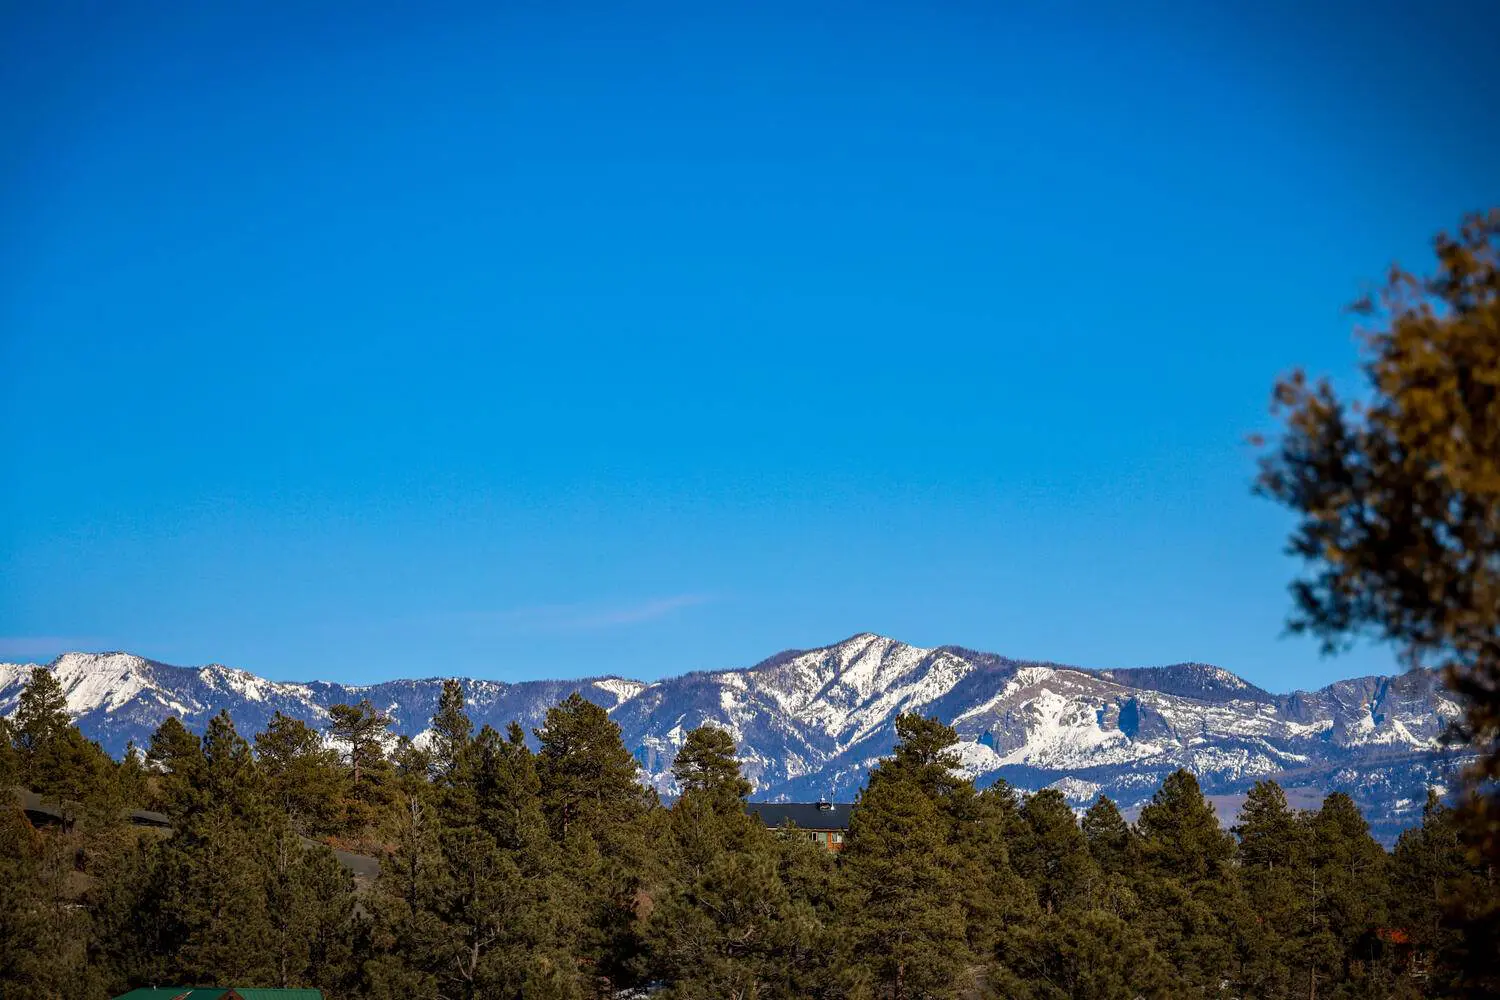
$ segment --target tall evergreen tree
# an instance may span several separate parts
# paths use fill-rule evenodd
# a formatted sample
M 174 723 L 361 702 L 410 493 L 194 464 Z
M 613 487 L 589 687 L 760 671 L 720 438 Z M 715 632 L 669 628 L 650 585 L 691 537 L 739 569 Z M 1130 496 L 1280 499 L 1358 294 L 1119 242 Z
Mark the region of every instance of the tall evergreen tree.
M 256 757 L 270 797 L 286 814 L 293 828 L 302 834 L 310 836 L 332 833 L 337 829 L 341 816 L 342 785 L 339 774 L 337 753 L 325 746 L 320 733 L 302 721 L 277 711 L 265 730 L 255 736 Z
M 177 717 L 168 717 L 152 734 L 146 759 L 148 767 L 158 772 L 156 804 L 170 815 L 179 815 L 192 809 L 202 796 L 205 762 L 200 738 L 187 730 Z
M 1110 875 L 1121 874 L 1132 863 L 1133 833 L 1117 806 L 1110 798 L 1101 793 L 1084 815 L 1081 825 L 1090 853 L 1102 871 Z
M 1018 839 L 1011 852 L 1012 862 L 1018 871 L 1032 886 L 1039 905 L 1049 914 L 1067 907 L 1092 908 L 1099 885 L 1100 873 L 1090 853 L 1088 842 L 1064 797 L 1056 789 L 1042 789 L 1027 798 L 1021 808 L 1021 815 L 1026 824 L 1026 833 Z
M 1436 964 L 1436 977 L 1452 987 L 1452 970 L 1443 959 L 1464 948 L 1460 931 L 1451 918 L 1451 905 L 1469 893 L 1470 885 L 1477 880 L 1465 847 L 1457 811 L 1444 804 L 1435 790 L 1429 788 L 1421 826 L 1404 832 L 1397 842 L 1392 861 L 1392 924 L 1408 937 L 1412 948 L 1424 964 Z
M 841 858 L 846 886 L 841 919 L 851 960 L 848 967 L 855 989 L 868 989 L 891 1000 L 956 997 L 968 985 L 965 973 L 969 961 L 958 873 L 959 861 L 944 814 L 917 780 L 872 780 L 860 797 L 851 820 L 850 834 Z
M 1370 835 L 1367 823 L 1347 794 L 1337 793 L 1327 796 L 1319 810 L 1306 816 L 1308 861 L 1304 890 L 1310 913 L 1310 924 L 1303 949 L 1312 993 L 1321 981 L 1325 995 L 1334 992 L 1335 986 L 1352 995 L 1372 995 L 1383 990 L 1390 970 L 1381 962 L 1382 950 L 1375 931 L 1388 924 L 1388 857 Z
M 1137 823 L 1141 861 L 1137 885 L 1140 905 L 1138 921 L 1155 948 L 1173 967 L 1184 988 L 1202 996 L 1217 992 L 1224 981 L 1232 979 L 1243 949 L 1247 921 L 1251 920 L 1232 867 L 1235 846 L 1232 836 L 1222 828 L 1192 773 L 1180 769 L 1169 776 L 1142 811 Z
M 601 708 L 575 692 L 547 713 L 543 727 L 535 731 L 540 747 L 536 761 L 544 810 L 555 837 L 562 840 L 581 832 L 593 838 L 608 837 L 614 830 L 631 825 L 649 801 L 644 788 L 637 781 L 638 764 L 621 742 L 620 729 Z
M 432 887 L 447 875 L 440 849 L 440 819 L 430 795 L 424 793 L 428 763 L 424 758 L 418 768 L 398 767 L 402 789 L 402 804 L 396 815 L 396 840 L 393 850 L 382 858 L 379 875 L 367 905 L 371 913 L 371 955 L 363 967 L 365 992 L 379 1000 L 399 1000 L 406 997 L 443 997 L 435 967 L 440 960 L 441 927 L 431 913 L 428 895 Z M 400 747 L 397 752 L 400 757 L 408 747 Z
M 0 788 L 8 788 L 18 783 L 21 779 L 21 768 L 15 744 L 15 729 L 9 718 L 0 717 Z
M 548 711 L 543 726 L 534 732 L 540 745 L 535 759 L 542 813 L 560 850 L 559 860 L 574 897 L 569 947 L 603 990 L 633 979 L 634 959 L 639 951 L 637 914 L 647 869 L 652 864 L 646 837 L 647 810 L 655 797 L 636 780 L 638 764 L 621 742 L 620 730 L 603 709 L 575 693 Z
M 970 818 L 958 824 L 954 843 L 959 865 L 956 875 L 962 888 L 961 897 L 964 906 L 967 937 L 971 953 L 977 957 L 993 957 L 1006 930 L 1036 918 L 1036 892 L 1016 870 L 1012 862 L 1012 849 L 1021 849 L 1029 834 L 1029 827 L 1021 815 L 1020 800 L 1013 789 L 1002 779 L 979 793 L 973 801 Z
M 751 785 L 741 774 L 733 737 L 726 731 L 714 726 L 701 726 L 688 733 L 673 762 L 672 773 L 683 793 L 705 793 L 737 800 L 743 800 L 751 792 Z
M 905 781 L 914 785 L 951 817 L 957 818 L 966 812 L 975 794 L 973 783 L 958 773 L 959 759 L 955 750 L 958 740 L 957 732 L 934 717 L 924 717 L 916 713 L 903 713 L 895 719 L 896 743 L 890 756 L 870 773 L 871 784 L 887 780 Z
M 1005 949 L 1005 962 L 992 978 L 992 993 L 1007 1000 L 1170 1000 L 1185 994 L 1173 970 L 1139 929 L 1114 914 L 1095 909 L 1080 909 L 1058 914 L 1049 914 L 1016 930 Z
M 149 782 L 149 773 L 146 767 L 145 755 L 133 739 L 128 742 L 119 764 L 118 782 L 121 799 L 124 805 L 130 808 L 144 808 L 150 800 L 148 788 Z
M 48 667 L 34 667 L 19 698 L 14 716 L 14 743 L 18 756 L 23 785 L 34 788 L 38 780 L 51 764 L 50 757 L 65 738 L 71 724 L 62 687 Z
M 656 900 L 645 932 L 654 974 L 669 984 L 669 996 L 681 998 L 796 996 L 785 991 L 806 983 L 808 977 L 791 966 L 806 961 L 811 935 L 817 933 L 779 878 L 780 856 L 772 836 L 743 808 L 750 786 L 740 773 L 732 738 L 722 729 L 704 726 L 689 732 L 672 770 L 684 792 L 671 810 L 658 848 L 665 883 Z
M 1274 998 L 1302 996 L 1308 979 L 1302 941 L 1307 929 L 1309 916 L 1308 899 L 1304 891 L 1309 865 L 1306 826 L 1289 806 L 1282 788 L 1273 781 L 1259 781 L 1252 787 L 1240 811 L 1238 824 L 1233 831 L 1239 838 L 1237 854 L 1246 897 L 1255 915 L 1248 939 L 1243 980 L 1256 996 Z
M 1500 973 L 1486 944 L 1500 936 L 1498 927 L 1474 935 L 1475 925 L 1500 919 L 1500 874 L 1483 862 L 1483 851 L 1475 849 L 1484 836 L 1469 829 L 1478 811 L 1446 805 L 1434 789 L 1429 789 L 1420 827 L 1405 831 L 1397 842 L 1391 862 L 1391 919 L 1392 928 L 1409 939 L 1410 952 L 1406 959 L 1418 969 L 1429 970 L 1434 996 L 1474 998 L 1500 995 Z
M 1457 232 L 1434 238 L 1435 271 L 1421 276 L 1393 267 L 1383 288 L 1354 307 L 1371 326 L 1362 332 L 1367 389 L 1354 405 L 1339 397 L 1326 379 L 1315 383 L 1299 370 L 1274 387 L 1274 408 L 1286 420 L 1284 437 L 1262 460 L 1257 490 L 1299 515 L 1287 551 L 1302 558 L 1309 572 L 1291 587 L 1297 607 L 1290 627 L 1316 635 L 1332 651 L 1363 635 L 1396 643 L 1410 663 L 1443 667 L 1445 680 L 1464 702 L 1463 736 L 1479 758 L 1468 774 L 1474 851 L 1491 870 L 1500 870 L 1500 557 L 1500 337 L 1500 207 L 1465 217 Z M 1466 934 L 1479 954 L 1500 954 L 1500 912 L 1487 906 L 1470 914 Z
M 539 784 L 524 740 L 513 726 L 514 742 L 505 740 L 488 726 L 471 738 L 457 685 L 453 685 L 433 721 L 448 732 L 432 756 L 402 764 L 403 783 L 430 773 L 437 786 L 426 792 L 414 784 L 407 792 L 396 851 L 382 867 L 373 902 L 376 954 L 366 970 L 372 994 L 381 997 L 421 995 L 443 998 L 567 998 L 581 995 L 583 983 L 579 965 L 565 950 L 571 913 L 555 904 L 577 902 L 570 886 L 557 880 L 539 804 Z
M 1144 860 L 1151 869 L 1177 877 L 1190 885 L 1222 879 L 1235 853 L 1233 837 L 1221 828 L 1214 810 L 1203 795 L 1195 776 L 1186 770 L 1178 770 L 1170 775 L 1142 811 L 1137 823 Z
M 282 823 L 271 840 L 270 866 L 264 874 L 267 882 L 267 907 L 270 920 L 270 947 L 274 974 L 271 984 L 279 988 L 318 987 L 335 994 L 347 990 L 355 978 L 353 921 L 355 897 L 352 875 L 327 847 L 304 844 L 289 824 Z
M 68 829 L 80 820 L 94 829 L 117 822 L 124 803 L 120 793 L 118 766 L 97 744 L 87 739 L 76 727 L 70 725 L 56 738 L 49 741 L 33 759 L 30 780 L 33 789 L 52 801 L 59 810 Z
M 384 760 L 384 742 L 392 720 L 365 699 L 356 705 L 340 704 L 329 708 L 330 738 L 346 748 L 345 752 L 356 796 L 362 783 Z
M 0 810 L 0 997 L 61 999 L 70 996 L 105 996 L 101 971 L 88 962 L 86 914 L 77 904 L 73 887 L 76 840 L 34 831 L 19 808 L 7 802 Z
M 384 751 L 393 719 L 365 699 L 356 705 L 341 704 L 330 707 L 330 739 L 343 747 L 350 790 L 345 802 L 345 826 L 357 837 L 378 825 L 385 814 L 394 807 L 395 792 L 390 786 L 392 768 Z
M 463 687 L 459 679 L 444 680 L 437 710 L 431 724 L 433 765 L 435 777 L 452 785 L 461 784 L 467 779 L 464 772 L 468 762 L 468 749 L 473 739 L 473 724 L 466 711 Z
M 526 744 L 523 729 L 512 721 L 505 739 L 488 725 L 482 729 L 475 741 L 474 792 L 481 825 L 492 833 L 501 847 L 512 852 L 535 855 L 537 860 L 523 867 L 536 868 L 544 864 L 540 856 L 548 845 L 548 831 L 542 808 L 540 778 L 537 772 L 536 759 Z
M 120 806 L 116 767 L 109 757 L 71 723 L 63 690 L 52 671 L 44 667 L 35 667 L 19 698 L 12 726 L 16 769 L 22 785 L 52 800 L 61 809 L 68 827 L 87 814 L 95 824 L 110 821 Z
M 275 978 L 273 923 L 269 908 L 267 873 L 271 867 L 276 819 L 269 809 L 248 743 L 239 735 L 226 712 L 212 718 L 201 743 L 201 757 L 194 761 L 186 746 L 169 730 L 169 736 L 196 769 L 194 794 L 174 816 L 174 833 L 163 845 L 161 862 L 156 869 L 156 908 L 163 921 L 162 944 L 169 954 L 165 972 L 188 982 L 253 982 Z

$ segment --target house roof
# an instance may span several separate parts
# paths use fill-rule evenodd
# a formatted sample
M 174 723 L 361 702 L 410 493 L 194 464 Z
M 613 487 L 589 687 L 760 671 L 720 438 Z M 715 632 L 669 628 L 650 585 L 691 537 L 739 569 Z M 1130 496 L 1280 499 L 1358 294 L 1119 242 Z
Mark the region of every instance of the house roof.
M 196 988 L 180 987 L 165 987 L 140 988 L 115 998 L 115 1000 L 232 1000 L 236 998 L 240 1000 L 323 1000 L 321 991 L 314 989 L 225 988 Z
M 33 821 L 42 820 L 61 822 L 65 817 L 61 801 L 55 798 L 44 797 L 25 788 L 14 788 L 13 792 L 17 802 Z M 129 811 L 128 818 L 133 825 L 165 828 L 170 826 L 170 819 L 163 813 L 147 810 L 135 809 Z
M 852 807 L 851 803 L 768 803 L 752 802 L 747 805 L 747 810 L 758 816 L 767 827 L 778 827 L 789 821 L 799 828 L 809 830 L 848 830 Z

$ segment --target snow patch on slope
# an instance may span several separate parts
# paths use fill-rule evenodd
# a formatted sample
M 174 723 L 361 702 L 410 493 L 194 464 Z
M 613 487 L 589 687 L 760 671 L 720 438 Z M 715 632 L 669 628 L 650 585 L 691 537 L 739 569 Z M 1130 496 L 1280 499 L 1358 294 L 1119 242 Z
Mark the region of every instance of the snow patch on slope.
M 617 700 L 616 707 L 634 698 L 647 688 L 646 684 L 642 682 L 615 677 L 610 677 L 593 681 L 593 686 L 614 695 Z
M 69 712 L 75 716 L 99 709 L 110 711 L 117 710 L 144 691 L 155 690 L 148 661 L 126 653 L 92 654 L 69 653 L 62 656 L 55 664 L 52 671 L 64 690 Z
M 1115 763 L 1144 756 L 1149 753 L 1145 745 L 1135 744 L 1119 729 L 1105 729 L 1100 725 L 1098 708 L 1063 696 L 1048 689 L 1042 689 L 1039 694 L 1021 706 L 1025 720 L 1026 742 L 1005 756 L 1002 763 L 1054 767 L 1076 766 L 1082 759 Z M 1101 753 L 1106 748 L 1114 752 Z

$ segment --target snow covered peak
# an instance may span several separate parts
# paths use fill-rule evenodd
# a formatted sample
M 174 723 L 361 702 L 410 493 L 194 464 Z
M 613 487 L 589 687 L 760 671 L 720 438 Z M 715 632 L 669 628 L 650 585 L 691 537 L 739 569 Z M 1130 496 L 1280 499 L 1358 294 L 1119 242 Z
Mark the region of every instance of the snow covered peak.
M 899 712 L 917 710 L 948 694 L 959 680 L 973 669 L 973 663 L 947 650 L 917 647 L 871 633 L 861 633 L 828 647 L 784 654 L 743 672 L 747 685 L 771 699 L 783 714 L 845 744 L 888 725 Z
M 151 663 L 143 658 L 123 652 L 97 653 L 68 653 L 61 656 L 51 665 L 54 674 L 63 688 L 70 713 L 77 715 L 100 709 L 113 710 L 120 708 L 143 691 L 154 686 Z
M 830 648 L 828 664 L 833 670 L 839 682 L 867 697 L 879 687 L 906 674 L 928 654 L 930 650 L 904 644 L 892 639 L 869 633 L 863 633 Z

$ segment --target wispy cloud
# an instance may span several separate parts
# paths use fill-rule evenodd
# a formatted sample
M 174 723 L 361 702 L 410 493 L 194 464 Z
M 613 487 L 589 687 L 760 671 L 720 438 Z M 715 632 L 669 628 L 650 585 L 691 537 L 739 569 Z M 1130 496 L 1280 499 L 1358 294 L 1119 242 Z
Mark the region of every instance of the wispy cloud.
M 681 594 L 629 602 L 609 602 L 537 605 L 487 611 L 449 612 L 418 616 L 422 623 L 451 625 L 508 632 L 541 632 L 574 633 L 621 627 L 659 620 L 685 609 L 710 603 L 714 598 L 703 594 Z
M 573 626 L 580 629 L 599 628 L 640 623 L 663 618 L 679 610 L 708 603 L 709 596 L 696 594 L 684 594 L 645 601 L 640 603 L 593 610 L 576 609 L 576 615 L 572 620 Z
M 19 657 L 26 657 L 50 659 L 64 652 L 100 649 L 103 644 L 98 637 L 80 636 L 0 636 L 0 658 Z

